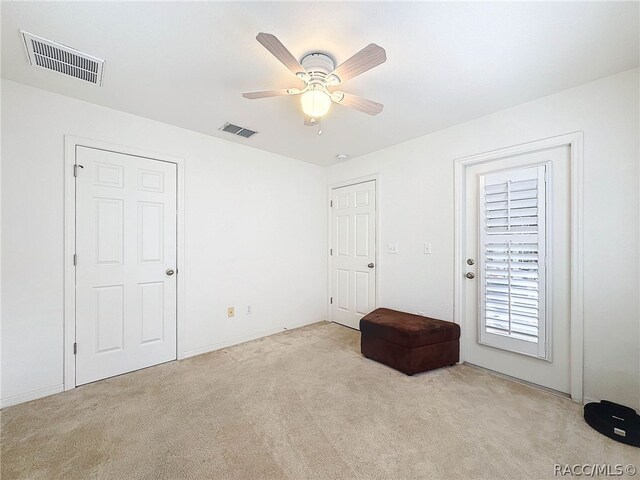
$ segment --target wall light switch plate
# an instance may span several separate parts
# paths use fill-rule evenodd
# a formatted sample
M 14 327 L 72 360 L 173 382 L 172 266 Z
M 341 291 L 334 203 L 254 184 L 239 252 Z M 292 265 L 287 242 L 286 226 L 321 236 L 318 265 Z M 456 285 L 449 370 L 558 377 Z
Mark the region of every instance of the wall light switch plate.
M 397 243 L 392 243 L 394 244 L 388 244 L 388 254 L 397 254 L 398 252 L 398 247 Z
M 234 307 L 228 307 L 228 316 L 229 318 L 234 317 L 235 314 Z
M 252 314 L 252 305 L 248 305 L 246 308 L 246 313 L 247 315 Z
M 432 253 L 431 247 L 431 243 L 425 242 L 424 245 L 424 254 L 429 255 Z

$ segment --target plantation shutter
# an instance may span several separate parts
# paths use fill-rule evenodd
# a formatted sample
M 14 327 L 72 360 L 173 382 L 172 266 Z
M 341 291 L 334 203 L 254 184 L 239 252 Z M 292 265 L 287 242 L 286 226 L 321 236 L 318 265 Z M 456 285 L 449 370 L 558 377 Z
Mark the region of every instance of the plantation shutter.
M 531 355 L 545 357 L 545 282 L 546 198 L 545 165 L 489 173 L 480 177 L 480 298 L 481 342 L 494 346 Z

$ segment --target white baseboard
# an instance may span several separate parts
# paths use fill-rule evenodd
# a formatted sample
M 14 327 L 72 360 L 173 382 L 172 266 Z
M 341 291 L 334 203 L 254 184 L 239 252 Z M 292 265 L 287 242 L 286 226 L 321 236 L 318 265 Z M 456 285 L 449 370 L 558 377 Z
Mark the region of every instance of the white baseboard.
M 37 399 L 62 392 L 65 389 L 63 384 L 57 385 L 15 395 L 0 399 L 0 408 L 3 408 Z
M 187 358 L 243 343 L 286 331 L 325 321 L 313 321 L 301 322 L 285 328 L 279 327 L 233 338 L 220 342 L 185 352 L 183 358 Z M 3 408 L 22 403 L 59 393 L 64 392 L 64 384 L 57 385 L 15 395 L 0 399 L 0 408 Z
M 319 321 L 302 322 L 285 328 L 281 327 L 265 330 L 247 335 L 236 337 L 195 349 L 184 352 L 182 359 L 184 359 L 218 350 L 265 337 L 279 333 L 299 328 L 316 323 L 324 322 L 324 319 Z

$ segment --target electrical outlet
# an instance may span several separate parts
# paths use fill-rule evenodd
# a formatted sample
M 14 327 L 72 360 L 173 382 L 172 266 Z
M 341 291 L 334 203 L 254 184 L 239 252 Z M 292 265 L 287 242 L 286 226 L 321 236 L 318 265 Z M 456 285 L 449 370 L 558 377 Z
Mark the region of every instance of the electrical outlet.
M 388 244 L 388 254 L 397 254 L 398 252 L 398 247 L 397 243 L 392 243 L 394 244 L 389 243 L 391 244 Z
M 246 308 L 246 314 L 248 315 L 252 314 L 252 305 L 248 305 Z
M 418 311 L 418 313 L 417 311 L 418 315 L 423 316 L 425 316 L 425 312 L 423 311 Z
M 229 318 L 234 317 L 235 314 L 234 307 L 228 307 L 228 309 L 227 313 Z

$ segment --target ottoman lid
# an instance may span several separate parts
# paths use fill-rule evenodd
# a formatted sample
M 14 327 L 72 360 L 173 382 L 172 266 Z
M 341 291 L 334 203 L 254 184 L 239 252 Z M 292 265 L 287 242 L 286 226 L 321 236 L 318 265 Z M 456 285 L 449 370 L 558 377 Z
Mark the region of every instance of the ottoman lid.
M 452 322 L 445 321 L 384 308 L 379 308 L 364 316 L 360 321 L 360 330 L 363 335 L 368 335 L 410 348 L 458 340 L 460 336 L 460 326 Z

